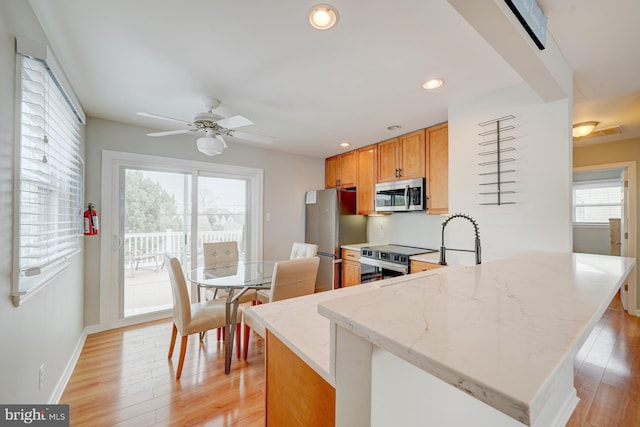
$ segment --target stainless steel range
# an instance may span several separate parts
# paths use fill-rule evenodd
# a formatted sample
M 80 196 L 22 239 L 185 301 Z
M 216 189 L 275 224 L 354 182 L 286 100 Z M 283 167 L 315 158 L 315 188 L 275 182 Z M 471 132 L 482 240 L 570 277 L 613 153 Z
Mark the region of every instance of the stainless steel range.
M 408 274 L 410 265 L 410 257 L 416 255 L 438 252 L 434 249 L 424 248 L 389 244 L 391 245 L 383 245 L 367 247 L 362 247 L 360 260 L 361 268 L 361 283 L 384 279 L 398 276 Z

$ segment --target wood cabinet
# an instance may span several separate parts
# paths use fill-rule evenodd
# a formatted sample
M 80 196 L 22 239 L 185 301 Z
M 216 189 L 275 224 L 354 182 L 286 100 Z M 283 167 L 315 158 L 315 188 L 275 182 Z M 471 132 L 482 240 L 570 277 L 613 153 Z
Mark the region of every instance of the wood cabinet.
M 357 171 L 357 151 L 354 150 L 349 152 L 328 158 L 325 161 L 325 188 L 351 188 L 356 187 Z
M 357 150 L 357 179 L 356 183 L 357 191 L 357 213 L 361 215 L 366 215 L 375 213 L 375 185 L 377 181 L 377 145 L 374 144 Z
M 342 287 L 346 287 L 360 284 L 360 251 L 348 249 L 342 249 Z
M 335 388 L 328 383 L 273 334 L 266 330 L 266 419 L 265 426 L 270 427 L 289 426 L 310 427 L 323 427 L 335 425 Z
M 378 182 L 389 182 L 404 179 L 418 178 L 425 177 L 425 130 L 420 130 L 389 140 L 378 143 Z
M 448 175 L 449 167 L 448 144 L 448 123 L 444 123 L 426 129 L 425 158 L 427 183 L 428 209 L 427 213 L 432 214 L 448 214 Z
M 410 265 L 410 273 L 414 273 L 445 267 L 445 266 L 439 264 L 433 263 L 414 260 L 411 260 Z

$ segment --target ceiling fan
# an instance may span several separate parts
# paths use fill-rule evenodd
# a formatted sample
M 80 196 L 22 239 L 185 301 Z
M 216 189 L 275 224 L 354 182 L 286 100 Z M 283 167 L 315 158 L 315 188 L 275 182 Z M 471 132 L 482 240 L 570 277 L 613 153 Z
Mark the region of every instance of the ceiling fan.
M 227 118 L 212 112 L 220 106 L 220 101 L 214 98 L 205 97 L 203 100 L 205 104 L 206 111 L 196 114 L 192 122 L 188 122 L 182 120 L 144 112 L 136 113 L 141 116 L 176 122 L 187 126 L 185 129 L 150 133 L 146 135 L 154 137 L 172 135 L 195 132 L 203 132 L 204 136 L 197 138 L 197 149 L 204 154 L 211 156 L 221 154 L 227 146 L 223 136 L 228 136 L 240 139 L 267 144 L 273 142 L 271 137 L 252 134 L 235 130 L 238 128 L 253 124 L 252 121 L 240 115 L 237 115 Z

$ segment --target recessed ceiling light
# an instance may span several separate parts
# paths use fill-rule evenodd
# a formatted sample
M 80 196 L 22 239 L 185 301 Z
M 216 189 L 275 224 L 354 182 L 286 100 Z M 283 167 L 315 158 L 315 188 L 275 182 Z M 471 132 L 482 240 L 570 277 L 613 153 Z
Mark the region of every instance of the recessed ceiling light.
M 338 21 L 339 16 L 337 10 L 332 6 L 328 4 L 316 4 L 312 9 L 309 16 L 309 21 L 311 25 L 315 28 L 319 30 L 327 30 L 333 27 Z
M 439 78 L 434 78 L 436 79 L 431 79 L 423 83 L 423 88 L 427 90 L 431 90 L 436 89 L 440 87 L 444 84 L 443 80 Z
M 599 122 L 595 121 L 589 121 L 587 122 L 583 122 L 574 124 L 572 134 L 573 138 L 577 138 L 586 136 L 590 134 L 595 128 Z
M 387 129 L 393 131 L 391 130 L 396 130 L 401 129 L 401 126 L 399 125 L 391 125 L 387 127 Z
M 339 144 L 340 147 L 345 147 L 343 148 L 349 147 L 352 145 L 349 142 L 345 141 Z

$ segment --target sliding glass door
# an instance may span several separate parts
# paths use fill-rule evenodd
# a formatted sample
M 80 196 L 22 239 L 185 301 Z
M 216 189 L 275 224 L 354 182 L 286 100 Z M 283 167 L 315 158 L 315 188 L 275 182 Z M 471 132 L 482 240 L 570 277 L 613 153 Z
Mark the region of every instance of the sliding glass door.
M 183 162 L 147 156 L 116 153 L 125 157 L 119 161 L 113 159 L 110 191 L 114 206 L 103 205 L 103 212 L 114 217 L 103 225 L 103 235 L 111 232 L 111 248 L 104 244 L 102 250 L 111 249 L 103 260 L 111 273 L 104 276 L 112 290 L 102 292 L 101 313 L 110 312 L 109 327 L 139 322 L 169 316 L 172 308 L 172 294 L 164 256 L 179 258 L 185 273 L 203 264 L 202 247 L 204 242 L 237 241 L 241 259 L 257 259 L 261 252 L 261 208 L 262 170 L 208 164 L 197 162 Z M 192 301 L 196 300 L 195 290 L 190 287 Z M 101 288 L 106 285 L 101 278 Z M 111 308 L 103 307 L 107 303 Z
M 188 259 L 188 237 L 191 232 L 191 174 L 148 170 L 126 167 L 121 167 L 121 178 L 124 183 L 121 187 L 121 233 L 123 244 L 120 253 L 121 265 L 123 316 L 127 317 L 170 309 L 172 305 L 172 294 L 168 277 L 165 268 L 165 255 L 178 257 L 185 266 Z

